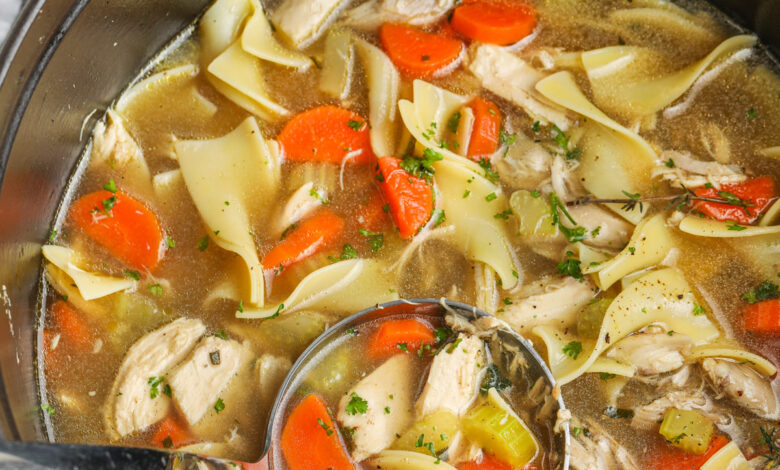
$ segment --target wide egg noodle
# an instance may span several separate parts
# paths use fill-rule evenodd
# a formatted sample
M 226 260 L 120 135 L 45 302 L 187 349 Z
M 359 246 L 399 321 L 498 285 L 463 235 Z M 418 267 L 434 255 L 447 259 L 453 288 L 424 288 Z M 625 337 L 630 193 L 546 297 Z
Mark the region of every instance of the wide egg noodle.
M 129 90 L 124 92 L 113 108 L 119 113 L 123 114 L 137 97 L 156 88 L 170 84 L 176 84 L 179 80 L 192 79 L 199 73 L 199 67 L 194 64 L 186 64 L 161 71 L 141 80 L 132 86 Z
M 725 358 L 749 365 L 758 372 L 767 377 L 773 376 L 777 371 L 776 366 L 768 360 L 754 353 L 748 351 L 737 344 L 723 339 L 720 339 L 714 342 L 695 347 L 692 352 L 685 358 L 691 360 L 702 360 L 709 357 L 716 358 Z
M 208 64 L 225 51 L 237 38 L 245 20 L 252 10 L 252 6 L 248 0 L 217 0 L 204 14 L 199 23 L 199 35 L 201 46 L 201 59 L 204 64 Z
M 352 36 L 349 32 L 339 29 L 332 29 L 326 37 L 322 72 L 320 76 L 319 90 L 340 100 L 346 99 L 349 94 L 355 67 L 354 48 Z M 395 99 L 392 104 L 395 105 Z
M 237 318 L 248 319 L 267 318 L 279 314 L 285 314 L 307 309 L 322 311 L 342 311 L 355 312 L 375 304 L 382 303 L 398 299 L 397 288 L 384 265 L 376 260 L 353 259 L 341 261 L 318 269 L 301 280 L 292 293 L 281 303 L 265 309 L 244 308 L 235 314 Z
M 134 281 L 128 278 L 117 278 L 100 274 L 91 273 L 77 266 L 77 257 L 75 252 L 70 248 L 52 245 L 44 245 L 42 249 L 43 256 L 51 263 L 69 276 L 78 289 L 81 296 L 85 301 L 89 301 L 131 288 L 135 285 Z
M 456 468 L 446 462 L 428 455 L 417 452 L 398 450 L 385 450 L 367 459 L 367 461 L 372 468 L 380 468 L 386 470 L 456 470 Z
M 245 25 L 241 38 L 241 45 L 243 50 L 261 59 L 281 65 L 302 70 L 309 68 L 313 63 L 310 57 L 296 50 L 291 50 L 284 47 L 274 38 L 271 26 L 266 16 L 262 5 L 259 0 L 250 0 L 253 9 L 253 13 Z
M 373 152 L 378 157 L 392 156 L 396 154 L 396 138 L 397 132 L 396 117 L 401 79 L 399 74 L 389 58 L 382 50 L 355 36 L 353 40 L 367 77 L 370 131 L 370 139 Z
M 780 234 L 780 225 L 768 226 L 742 226 L 733 222 L 725 222 L 688 215 L 680 223 L 679 227 L 681 231 L 690 234 L 704 237 L 725 238 L 740 238 L 760 236 L 770 236 Z
M 651 75 L 648 71 L 657 66 L 658 54 L 641 47 L 621 46 L 614 46 L 582 53 L 582 61 L 591 84 L 596 102 L 603 109 L 618 114 L 627 114 L 632 117 L 639 117 L 652 114 L 666 107 L 686 92 L 700 75 L 716 60 L 737 50 L 753 46 L 757 40 L 755 36 L 741 35 L 727 39 L 701 60 L 679 70 L 659 78 L 646 78 Z
M 220 247 L 238 254 L 245 262 L 249 272 L 250 286 L 249 304 L 262 307 L 264 301 L 263 267 L 260 263 L 252 234 L 252 220 L 261 220 L 267 215 L 280 183 L 280 163 L 269 149 L 269 144 L 263 138 L 254 117 L 249 117 L 228 135 L 210 140 L 177 141 L 175 148 L 186 186 L 200 214 L 209 230 L 209 235 Z
M 507 197 L 501 192 L 499 187 L 473 171 L 470 167 L 448 160 L 434 162 L 436 185 L 440 193 L 437 203 L 446 215 L 445 226 L 453 226 L 452 243 L 469 259 L 487 264 L 499 275 L 504 289 L 511 289 L 520 281 L 515 274 L 520 272 L 511 248 L 506 222 L 493 216 L 508 209 Z
M 671 230 L 666 226 L 664 214 L 658 214 L 640 222 L 636 227 L 628 244 L 617 256 L 599 265 L 599 269 L 595 276 L 597 282 L 602 291 L 607 289 L 626 275 L 658 264 L 665 258 L 674 245 L 674 241 Z
M 572 381 L 587 371 L 603 353 L 614 343 L 649 324 L 658 323 L 665 325 L 667 329 L 689 336 L 696 345 L 703 344 L 717 337 L 719 333 L 716 327 L 706 315 L 694 315 L 695 298 L 689 285 L 680 272 L 672 268 L 667 268 L 648 273 L 630 285 L 616 297 L 607 310 L 597 341 L 582 341 L 582 352 L 575 358 L 562 353 L 562 340 L 550 335 L 550 327 L 536 327 L 533 331 L 546 343 L 549 355 L 554 354 L 557 359 L 550 362 L 551 370 L 557 381 L 562 385 Z M 559 338 L 563 334 L 556 331 Z

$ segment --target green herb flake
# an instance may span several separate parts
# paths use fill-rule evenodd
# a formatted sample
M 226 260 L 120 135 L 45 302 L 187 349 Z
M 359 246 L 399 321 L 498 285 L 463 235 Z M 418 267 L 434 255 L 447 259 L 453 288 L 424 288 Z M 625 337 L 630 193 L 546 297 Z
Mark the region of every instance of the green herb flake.
M 706 313 L 706 309 L 697 303 L 694 302 L 694 307 L 691 313 L 695 316 L 701 315 Z
M 454 112 L 448 120 L 447 124 L 447 128 L 452 134 L 457 133 L 462 115 L 460 112 Z
M 204 251 L 208 248 L 210 241 L 210 239 L 208 235 L 206 235 L 198 241 L 198 247 L 199 251 L 203 252 Z
M 618 408 L 613 406 L 609 406 L 604 409 L 604 415 L 610 418 L 631 419 L 634 415 L 634 411 L 630 409 L 626 409 Z
M 748 121 L 752 121 L 758 118 L 758 115 L 753 106 L 746 111 L 746 117 Z
M 407 343 L 397 343 L 396 346 L 399 350 L 406 352 L 408 352 L 408 347 Z
M 512 382 L 508 378 L 503 375 L 496 364 L 490 364 L 486 369 L 485 377 L 480 387 L 480 391 L 483 396 L 487 394 L 490 388 L 494 388 L 498 391 L 502 391 L 512 386 Z
M 756 287 L 742 295 L 742 299 L 751 304 L 754 304 L 762 301 L 780 298 L 780 292 L 778 285 L 768 280 L 765 280 Z
M 567 239 L 569 241 L 573 243 L 585 240 L 587 232 L 586 228 L 579 226 L 569 213 L 565 206 L 559 198 L 556 193 L 552 192 L 549 197 L 552 221 L 553 225 L 557 225 L 559 229 Z M 560 216 L 561 212 L 575 227 L 571 228 L 563 224 Z
M 215 404 L 214 403 L 214 408 L 217 413 L 219 413 L 225 409 L 225 405 L 222 399 L 223 398 L 218 398 Z
M 462 338 L 459 338 L 449 346 L 446 350 L 446 351 L 448 354 L 452 354 L 457 348 L 462 341 Z
M 562 348 L 562 352 L 567 355 L 576 360 L 578 356 L 582 353 L 583 348 L 582 347 L 582 343 L 578 341 L 571 341 Z
M 582 282 L 585 279 L 581 271 L 581 261 L 577 259 L 573 258 L 573 252 L 568 251 L 566 252 L 567 258 L 560 263 L 556 267 L 557 271 L 561 274 L 568 275 Z
M 385 414 L 390 414 L 391 412 L 389 405 L 388 407 L 387 405 L 384 409 Z
M 450 328 L 446 326 L 441 326 L 443 327 L 438 327 L 434 329 L 434 334 L 437 344 L 440 344 L 446 341 L 453 333 Z
M 493 192 L 485 196 L 485 201 L 490 202 L 494 200 L 498 197 L 496 193 Z
M 464 200 L 466 198 L 470 195 L 471 191 L 469 190 L 465 190 L 465 191 L 463 195 Z
M 511 209 L 507 209 L 503 211 L 494 215 L 494 218 L 497 219 L 508 220 L 509 218 L 513 213 Z
M 360 131 L 365 127 L 366 123 L 366 122 L 363 121 L 351 120 L 347 122 L 348 127 L 355 131 Z
M 41 410 L 45 412 L 50 415 L 54 415 L 55 414 L 55 410 L 52 406 L 47 403 L 42 403 L 40 406 Z
M 432 216 L 434 227 L 437 227 L 446 221 L 446 215 L 444 210 L 440 209 L 434 209 L 432 215 Z
M 168 236 L 165 237 L 165 242 L 168 248 L 175 248 L 176 244 L 176 242 L 172 237 Z
M 162 440 L 162 444 L 164 448 L 168 449 L 172 448 L 174 444 L 173 443 L 171 436 L 170 435 L 168 436 Z
M 320 418 L 317 418 L 317 421 L 321 428 L 325 430 L 327 436 L 331 436 L 334 432 L 333 429 Z
M 742 231 L 747 229 L 747 227 L 741 225 L 736 222 L 732 221 L 727 221 L 726 224 L 728 230 L 733 231 Z
M 376 233 L 370 232 L 363 228 L 358 230 L 359 234 L 367 238 L 368 243 L 373 253 L 375 253 L 381 250 L 384 245 L 384 235 L 381 233 Z
M 114 180 L 113 179 L 109 179 L 108 183 L 104 185 L 103 184 L 103 189 L 110 192 L 115 194 L 117 192 L 117 188 Z
M 219 329 L 215 331 L 214 336 L 215 336 L 221 339 L 226 340 L 227 338 L 226 333 L 224 329 Z
M 599 373 L 599 378 L 604 381 L 607 381 L 616 377 L 616 374 L 610 373 L 603 372 Z
M 664 161 L 665 166 L 669 168 L 673 168 L 675 167 L 675 163 L 673 159 L 671 158 L 669 158 L 665 163 Z
M 155 296 L 161 296 L 163 292 L 163 287 L 159 284 L 155 284 L 150 286 L 149 285 L 148 289 L 151 294 Z
M 135 270 L 124 270 L 123 273 L 128 277 L 136 281 L 140 281 L 140 275 L 139 271 Z
M 351 393 L 350 398 L 348 403 L 345 408 L 346 413 L 350 415 L 365 414 L 367 411 L 368 402 L 353 392 Z

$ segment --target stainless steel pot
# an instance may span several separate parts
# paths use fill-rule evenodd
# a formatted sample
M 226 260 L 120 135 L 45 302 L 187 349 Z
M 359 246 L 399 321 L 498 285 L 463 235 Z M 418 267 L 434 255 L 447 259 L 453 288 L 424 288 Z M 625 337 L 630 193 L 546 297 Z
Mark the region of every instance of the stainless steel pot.
M 132 77 L 137 76 L 157 51 L 195 20 L 210 0 L 28 0 L 0 53 L 0 223 L 0 430 L 6 441 L 49 441 L 38 402 L 35 359 L 37 304 L 41 276 L 40 247 L 48 237 L 52 219 L 64 198 L 69 176 L 77 164 L 90 129 L 102 111 L 83 122 L 93 109 L 104 110 Z M 780 0 L 712 0 L 713 4 L 720 6 L 737 22 L 757 31 L 776 54 L 780 49 L 780 30 L 776 27 L 780 14 Z

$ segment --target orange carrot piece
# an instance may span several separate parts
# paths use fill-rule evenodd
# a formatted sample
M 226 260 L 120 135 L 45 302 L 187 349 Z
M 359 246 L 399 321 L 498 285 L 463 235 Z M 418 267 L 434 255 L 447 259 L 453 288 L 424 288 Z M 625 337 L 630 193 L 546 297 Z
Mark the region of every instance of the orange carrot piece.
M 694 203 L 694 209 L 718 220 L 725 221 L 734 221 L 738 223 L 748 225 L 756 222 L 761 215 L 777 197 L 774 180 L 770 177 L 761 177 L 751 179 L 738 183 L 721 185 L 721 189 L 703 187 L 695 189 L 694 193 L 698 196 L 717 198 L 733 195 L 752 205 L 746 208 L 729 204 L 698 201 Z
M 532 33 L 536 23 L 536 15 L 532 6 L 523 1 L 497 0 L 467 0 L 455 9 L 452 15 L 451 24 L 454 30 L 467 37 L 476 41 L 501 45 L 506 45 L 515 43 Z
M 495 104 L 478 97 L 473 100 L 470 105 L 474 115 L 474 125 L 470 140 L 467 156 L 472 160 L 477 161 L 494 153 L 498 147 L 499 143 L 499 135 L 502 118 L 500 112 Z
M 303 399 L 290 414 L 283 428 L 280 440 L 281 449 L 290 470 L 330 469 L 335 470 L 347 470 L 355 468 L 348 457 L 347 452 L 339 436 L 338 429 L 331 418 L 325 403 L 320 397 L 314 394 L 310 394 Z
M 743 310 L 743 323 L 745 330 L 755 334 L 780 334 L 780 299 L 765 300 L 748 306 Z
M 324 209 L 302 223 L 297 227 L 289 232 L 263 259 L 262 264 L 266 270 L 277 270 L 284 269 L 295 263 L 315 254 L 334 243 L 343 233 L 345 223 L 343 219 L 329 210 Z
M 161 421 L 157 430 L 152 439 L 152 443 L 157 447 L 166 448 L 177 448 L 193 440 L 192 436 L 188 432 L 184 426 L 174 417 L 169 415 Z
M 422 344 L 433 345 L 435 342 L 434 332 L 432 327 L 416 319 L 405 319 L 403 320 L 392 320 L 383 322 L 374 332 L 369 340 L 368 349 L 369 354 L 375 359 L 380 359 L 401 352 L 417 352 Z
M 651 459 L 651 470 L 698 470 L 712 455 L 723 447 L 729 443 L 728 439 L 722 435 L 718 435 L 711 442 L 706 452 L 702 454 L 695 454 L 686 452 L 669 445 L 666 446 L 660 454 Z
M 380 192 L 377 191 L 372 194 L 367 204 L 358 204 L 355 219 L 359 227 L 364 228 L 370 231 L 378 231 L 385 227 L 389 221 L 389 215 L 390 209 L 383 199 Z
M 139 269 L 152 269 L 156 267 L 164 251 L 163 233 L 156 215 L 141 202 L 121 192 L 114 193 L 104 190 L 81 196 L 71 207 L 69 214 L 71 220 L 77 227 L 127 265 Z
M 468 462 L 457 465 L 458 470 L 512 470 L 512 466 L 500 460 L 494 456 L 485 453 L 481 460 Z M 525 470 L 535 469 L 534 465 L 530 464 L 523 469 Z
M 434 199 L 431 185 L 423 179 L 411 175 L 400 167 L 400 160 L 393 157 L 383 157 L 378 160 L 377 165 L 378 172 L 377 177 L 380 181 L 380 188 L 384 197 L 388 202 L 391 214 L 402 238 L 409 238 L 415 235 L 426 223 L 430 219 L 433 209 Z
M 71 305 L 62 300 L 58 300 L 52 307 L 52 312 L 54 323 L 58 331 L 61 335 L 61 339 L 71 345 L 78 350 L 83 352 L 91 349 L 93 336 L 88 325 L 84 320 L 81 314 L 74 309 Z
M 369 126 L 366 120 L 352 111 L 334 106 L 321 106 L 303 112 L 292 118 L 285 126 L 277 138 L 287 159 L 295 161 L 309 161 L 341 163 L 345 156 L 353 152 L 360 151 L 360 154 L 349 159 L 347 163 L 356 164 L 367 163 L 374 156 L 371 148 Z
M 441 76 L 452 70 L 461 57 L 464 47 L 461 41 L 444 37 L 436 34 L 427 33 L 407 26 L 385 23 L 380 30 L 380 38 L 383 48 L 397 68 L 405 75 L 416 78 L 427 78 Z

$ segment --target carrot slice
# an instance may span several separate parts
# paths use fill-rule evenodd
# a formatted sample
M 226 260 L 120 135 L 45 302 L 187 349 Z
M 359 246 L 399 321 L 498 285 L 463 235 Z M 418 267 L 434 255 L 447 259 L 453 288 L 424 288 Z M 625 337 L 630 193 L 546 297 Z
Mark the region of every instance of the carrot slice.
M 780 299 L 765 300 L 748 306 L 743 310 L 743 324 L 746 331 L 757 334 L 780 334 Z
M 383 48 L 397 68 L 405 75 L 416 78 L 426 78 L 443 75 L 452 70 L 459 60 L 464 47 L 461 41 L 440 36 L 436 34 L 427 33 L 407 26 L 385 23 L 380 30 L 380 38 Z
M 322 398 L 314 394 L 310 394 L 303 399 L 290 414 L 283 428 L 280 441 L 281 449 L 290 470 L 301 470 L 322 469 L 343 470 L 355 468 L 348 456 L 345 448 L 339 437 L 338 429 L 331 418 L 326 405 Z
M 725 221 L 734 221 L 738 223 L 748 225 L 757 221 L 760 216 L 769 206 L 776 197 L 775 183 L 771 177 L 759 177 L 739 183 L 722 185 L 720 189 L 703 187 L 693 190 L 697 196 L 728 199 L 732 196 L 736 196 L 750 205 L 746 208 L 730 204 L 697 201 L 694 205 L 694 209 L 718 220 Z
M 430 219 L 433 209 L 433 192 L 431 186 L 424 179 L 412 176 L 400 167 L 400 160 L 393 157 L 383 157 L 378 160 L 377 166 L 378 172 L 377 177 L 380 181 L 380 188 L 385 198 L 388 202 L 391 214 L 402 238 L 409 238 L 415 235 L 426 223 Z
M 341 163 L 345 156 L 354 152 L 361 152 L 349 159 L 348 163 L 359 164 L 369 162 L 373 155 L 371 148 L 369 126 L 365 119 L 349 110 L 333 106 L 320 106 L 301 113 L 292 118 L 284 127 L 278 137 L 279 142 L 284 150 L 287 159 L 295 161 L 311 161 Z
M 474 125 L 470 140 L 467 156 L 472 160 L 477 161 L 494 153 L 498 147 L 499 143 L 499 135 L 502 118 L 500 112 L 495 104 L 478 97 L 471 102 L 470 106 L 474 115 Z
M 651 466 L 652 470 L 698 470 L 714 454 L 723 447 L 729 443 L 728 439 L 722 435 L 719 435 L 713 439 L 708 448 L 703 454 L 694 454 L 682 451 L 670 445 L 666 445 L 660 454 L 650 458 Z
M 157 430 L 152 439 L 152 442 L 155 446 L 165 448 L 177 448 L 191 441 L 192 438 L 184 426 L 175 418 L 169 415 L 161 421 Z
M 164 250 L 163 233 L 156 215 L 141 202 L 121 192 L 114 193 L 104 190 L 84 195 L 72 205 L 69 214 L 71 220 L 77 227 L 127 265 L 139 269 L 146 268 L 150 270 L 156 267 Z
M 430 326 L 416 319 L 406 319 L 404 320 L 393 320 L 384 322 L 378 327 L 369 340 L 368 347 L 369 354 L 375 359 L 380 359 L 401 352 L 417 352 L 422 344 L 432 345 L 436 342 L 433 330 Z
M 295 263 L 315 254 L 334 243 L 343 233 L 345 223 L 343 219 L 329 210 L 325 209 L 301 223 L 297 228 L 289 232 L 284 239 L 277 244 L 263 259 L 262 264 L 266 270 L 279 270 L 284 269 Z
M 494 456 L 487 454 L 482 457 L 482 460 L 468 462 L 457 465 L 458 470 L 512 470 L 512 466 L 500 460 Z M 526 470 L 535 469 L 534 464 L 530 464 L 523 468 Z
M 465 2 L 454 10 L 452 15 L 451 24 L 454 30 L 467 37 L 476 41 L 501 45 L 506 45 L 515 43 L 532 33 L 536 23 L 536 15 L 532 6 L 522 1 L 494 0 L 473 0 Z
M 83 352 L 91 349 L 93 336 L 88 325 L 84 320 L 81 314 L 75 310 L 72 306 L 63 300 L 58 300 L 52 307 L 53 320 L 57 330 L 61 335 L 61 339 L 70 344 L 75 348 Z

